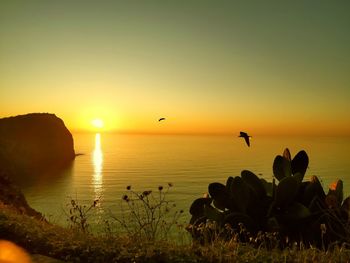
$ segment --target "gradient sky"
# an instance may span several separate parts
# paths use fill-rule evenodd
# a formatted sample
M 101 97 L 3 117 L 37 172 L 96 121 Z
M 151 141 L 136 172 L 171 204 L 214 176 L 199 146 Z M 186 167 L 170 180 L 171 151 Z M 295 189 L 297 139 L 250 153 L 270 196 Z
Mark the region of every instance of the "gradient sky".
M 29 1 L 1 0 L 0 5 L 0 118 L 32 112 L 51 112 L 62 118 L 71 131 L 92 130 L 91 120 L 97 118 L 104 120 L 106 130 L 126 132 L 185 133 L 217 133 L 234 134 L 242 130 L 255 134 L 307 134 L 350 135 L 350 1 L 175 1 Z M 158 117 L 167 117 L 166 122 L 158 123 Z

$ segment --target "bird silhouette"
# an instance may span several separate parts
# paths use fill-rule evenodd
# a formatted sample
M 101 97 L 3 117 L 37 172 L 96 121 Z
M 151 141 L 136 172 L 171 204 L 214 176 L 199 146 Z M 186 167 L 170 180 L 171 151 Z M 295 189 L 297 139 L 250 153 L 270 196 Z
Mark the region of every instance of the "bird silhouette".
M 245 139 L 245 141 L 248 146 L 249 147 L 250 147 L 250 143 L 249 138 L 251 138 L 251 136 L 250 136 L 245 132 L 243 132 L 241 131 L 239 136 L 237 137 L 241 137 Z
M 161 118 L 157 121 L 161 121 L 166 119 L 163 117 Z

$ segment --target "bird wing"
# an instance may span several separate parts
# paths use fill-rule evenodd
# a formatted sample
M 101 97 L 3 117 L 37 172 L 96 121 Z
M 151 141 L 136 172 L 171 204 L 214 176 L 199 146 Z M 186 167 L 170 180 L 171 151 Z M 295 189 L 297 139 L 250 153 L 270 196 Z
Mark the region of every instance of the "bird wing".
M 161 121 L 166 119 L 165 118 L 161 118 L 157 121 Z
M 250 141 L 248 136 L 244 136 L 244 138 L 248 146 L 250 146 Z
M 244 137 L 248 136 L 248 134 L 244 132 L 241 131 L 240 133 L 240 137 Z

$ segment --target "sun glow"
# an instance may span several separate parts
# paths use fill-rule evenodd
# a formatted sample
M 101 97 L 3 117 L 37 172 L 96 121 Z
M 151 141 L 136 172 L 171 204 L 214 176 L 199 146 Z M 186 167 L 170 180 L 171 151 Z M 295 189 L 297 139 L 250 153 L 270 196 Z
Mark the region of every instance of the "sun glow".
M 99 119 L 95 119 L 91 121 L 91 124 L 96 128 L 100 129 L 104 127 L 104 123 L 103 120 Z

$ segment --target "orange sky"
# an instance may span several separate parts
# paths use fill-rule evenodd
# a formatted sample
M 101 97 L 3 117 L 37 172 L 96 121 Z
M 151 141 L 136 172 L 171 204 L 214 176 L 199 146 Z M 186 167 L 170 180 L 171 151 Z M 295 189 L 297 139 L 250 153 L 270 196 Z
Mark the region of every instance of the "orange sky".
M 104 123 L 103 131 L 159 133 L 186 133 L 237 134 L 241 129 L 254 134 L 350 135 L 350 73 L 350 33 L 349 2 L 334 3 L 320 0 L 317 5 L 310 3 L 245 1 L 195 2 L 177 2 L 165 3 L 161 1 L 134 3 L 87 2 L 83 5 L 77 3 L 40 1 L 29 3 L 25 1 L 1 1 L 0 6 L 0 118 L 32 112 L 49 112 L 61 117 L 71 131 L 93 131 L 98 130 L 90 123 L 94 119 L 101 119 Z M 159 123 L 159 117 L 167 117 L 166 121 Z

